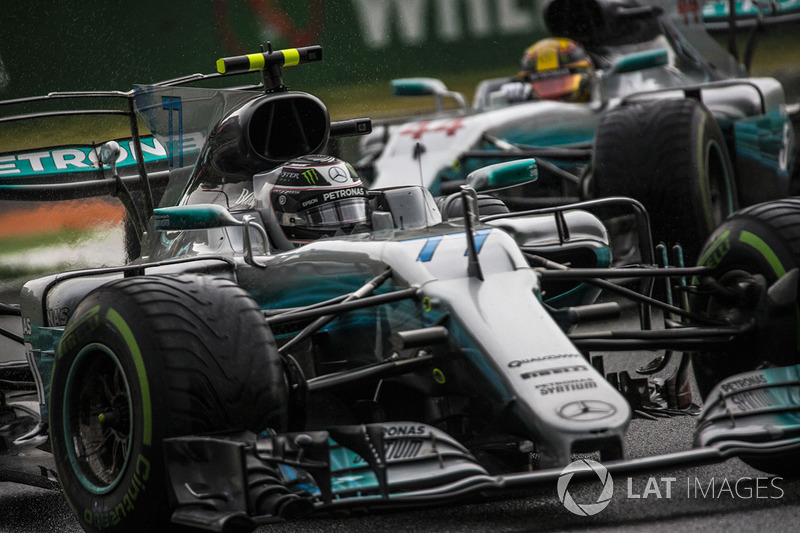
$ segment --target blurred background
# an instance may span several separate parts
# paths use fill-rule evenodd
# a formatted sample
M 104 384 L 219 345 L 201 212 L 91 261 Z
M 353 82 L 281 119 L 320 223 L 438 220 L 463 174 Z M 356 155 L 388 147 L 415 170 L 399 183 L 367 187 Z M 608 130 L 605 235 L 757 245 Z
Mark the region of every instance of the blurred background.
M 5 2 L 0 17 L 0 99 L 71 90 L 128 90 L 135 83 L 148 83 L 197 72 L 214 72 L 217 57 L 255 52 L 269 41 L 275 49 L 318 44 L 324 46 L 324 61 L 309 67 L 285 71 L 287 85 L 327 96 L 334 116 L 381 112 L 388 103 L 389 80 L 402 76 L 438 76 L 454 89 L 471 96 L 477 79 L 516 73 L 523 49 L 548 34 L 540 18 L 544 0 L 234 0 L 172 1 L 154 0 L 91 2 L 83 0 L 63 0 L 59 2 Z M 760 32 L 751 70 L 754 75 L 775 75 L 783 80 L 795 100 L 800 97 L 800 23 Z M 719 42 L 727 43 L 723 32 Z

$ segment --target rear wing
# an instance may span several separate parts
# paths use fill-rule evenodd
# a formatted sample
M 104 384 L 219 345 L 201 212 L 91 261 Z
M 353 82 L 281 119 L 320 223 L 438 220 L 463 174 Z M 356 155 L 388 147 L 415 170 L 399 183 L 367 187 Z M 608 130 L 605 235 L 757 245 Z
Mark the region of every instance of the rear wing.
M 544 22 L 552 34 L 574 39 L 590 49 L 648 42 L 660 34 L 669 40 L 674 50 L 692 61 L 702 62 L 715 79 L 746 76 L 758 33 L 750 30 L 744 45 L 744 53 L 740 55 L 737 44 L 737 33 L 744 28 L 760 29 L 766 26 L 800 21 L 800 0 L 777 0 L 773 2 L 757 2 L 750 0 L 714 0 L 707 2 L 700 0 L 548 0 L 543 11 Z M 708 34 L 710 30 L 727 32 L 727 50 Z
M 220 59 L 217 63 L 218 73 L 195 74 L 147 85 L 137 85 L 130 91 L 53 92 L 47 95 L 0 102 L 0 200 L 23 201 L 63 200 L 108 195 L 121 199 L 134 223 L 140 240 L 155 207 L 178 203 L 210 135 L 223 129 L 225 123 L 248 102 L 276 93 L 276 99 L 288 91 L 282 80 L 281 68 L 321 60 L 323 51 L 318 45 L 302 48 L 271 51 Z M 371 132 L 371 123 L 367 118 L 331 123 L 322 103 L 305 93 L 290 93 L 283 108 L 297 111 L 295 102 L 313 100 L 319 107 L 320 122 L 315 125 L 321 144 L 312 149 L 322 149 L 329 136 L 357 135 Z M 254 72 L 261 75 L 260 83 L 222 88 L 207 88 L 188 85 Z M 304 122 L 298 118 L 299 127 L 289 135 L 280 135 L 286 144 L 296 137 L 305 139 Z M 285 128 L 287 119 L 270 121 L 270 128 Z M 106 119 L 115 123 L 108 126 Z
M 142 139 L 131 93 L 112 91 L 95 92 L 64 92 L 0 102 L 0 129 L 3 141 L 3 151 L 0 155 L 0 200 L 29 201 L 67 200 L 99 196 L 118 197 L 129 213 L 137 234 L 141 236 L 144 230 L 143 220 L 155 208 L 151 181 L 164 181 L 169 175 L 158 167 L 163 163 L 163 149 L 154 138 Z M 106 141 L 115 148 L 112 158 L 100 156 Z M 113 137 L 128 129 L 124 138 Z M 148 164 L 152 173 L 148 175 Z
M 800 22 L 800 0 L 775 0 L 768 2 L 760 2 L 752 0 L 705 0 L 702 9 L 702 17 L 704 25 L 711 31 L 725 31 L 732 27 L 745 28 L 763 27 L 783 25 Z

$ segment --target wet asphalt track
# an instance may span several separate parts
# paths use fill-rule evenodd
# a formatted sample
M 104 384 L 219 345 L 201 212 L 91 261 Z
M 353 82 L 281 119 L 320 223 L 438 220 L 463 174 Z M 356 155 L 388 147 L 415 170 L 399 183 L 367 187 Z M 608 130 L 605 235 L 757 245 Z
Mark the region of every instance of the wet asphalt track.
M 323 517 L 259 527 L 258 533 L 277 532 L 341 531 L 346 532 L 407 531 L 434 532 L 457 531 L 699 531 L 706 533 L 714 531 L 745 532 L 760 531 L 783 532 L 797 531 L 800 514 L 800 481 L 776 480 L 770 484 L 761 473 L 734 459 L 721 464 L 654 473 L 658 487 L 661 498 L 652 489 L 647 498 L 629 499 L 628 476 L 615 476 L 614 494 L 609 506 L 595 516 L 583 517 L 571 514 L 559 501 L 555 486 L 535 490 L 506 500 L 359 516 Z M 59 493 L 0 482 L 0 532 L 77 532 L 81 530 Z M 686 417 L 654 421 L 634 420 L 626 442 L 630 456 L 635 457 L 675 451 L 689 447 L 694 420 Z M 588 482 L 584 485 L 570 484 L 569 490 L 577 502 L 593 502 L 599 492 L 599 483 Z M 649 475 L 631 477 L 630 494 L 642 496 L 647 490 Z M 759 478 L 760 498 L 756 498 L 756 481 L 739 483 L 739 496 L 735 492 L 735 482 L 744 477 Z M 666 482 L 661 481 L 661 477 L 673 477 L 670 498 L 666 498 Z M 712 497 L 706 488 L 714 481 L 718 497 Z M 721 490 L 726 480 L 732 491 Z M 705 488 L 707 495 L 703 497 L 700 486 Z
M 256 532 L 351 532 L 406 531 L 433 532 L 456 531 L 657 531 L 740 532 L 768 531 L 777 533 L 798 531 L 800 516 L 800 480 L 768 479 L 736 458 L 719 464 L 657 472 L 650 475 L 614 476 L 614 492 L 609 505 L 598 514 L 588 517 L 574 515 L 560 503 L 555 485 L 538 488 L 500 500 L 365 515 L 329 516 L 260 526 Z M 59 532 L 77 532 L 82 531 L 62 496 L 56 492 L 0 482 L 0 533 Z M 636 419 L 632 421 L 625 444 L 628 457 L 635 458 L 680 451 L 691 448 L 695 417 L 682 416 L 675 418 L 652 420 Z M 578 503 L 594 503 L 602 490 L 599 481 L 590 480 L 582 484 L 574 482 L 569 485 L 570 493 Z M 636 367 L 642 360 L 630 354 L 620 354 L 620 358 L 607 362 L 607 367 Z M 660 478 L 676 478 L 671 483 Z M 667 484 L 671 490 L 667 499 Z

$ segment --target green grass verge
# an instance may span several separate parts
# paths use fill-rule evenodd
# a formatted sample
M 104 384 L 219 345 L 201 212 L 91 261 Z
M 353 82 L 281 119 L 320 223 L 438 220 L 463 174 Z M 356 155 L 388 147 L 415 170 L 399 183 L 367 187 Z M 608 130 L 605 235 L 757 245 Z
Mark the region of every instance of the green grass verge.
M 51 147 L 65 145 L 89 145 L 93 143 L 100 144 L 108 140 L 130 137 L 130 127 L 128 118 L 95 116 L 83 116 L 52 117 L 12 122 L 0 125 L 0 153 L 7 152 L 15 152 L 44 147 Z M 140 129 L 145 132 L 149 131 L 140 124 Z
M 332 119 L 337 120 L 359 117 L 366 117 L 377 119 L 419 113 L 430 113 L 434 108 L 434 101 L 432 97 L 392 97 L 390 84 L 391 80 L 384 80 L 350 84 L 345 86 L 323 87 L 308 90 L 323 101 L 329 109 Z M 485 71 L 445 75 L 440 78 L 450 90 L 462 93 L 469 103 L 478 84 L 483 79 L 515 75 L 515 71 L 505 68 Z
M 418 113 L 428 113 L 435 108 L 433 99 L 426 97 L 395 97 L 391 96 L 390 79 L 385 80 L 361 82 L 344 86 L 309 88 L 299 88 L 319 96 L 328 107 L 334 120 L 364 116 L 376 119 Z M 789 26 L 782 28 L 774 28 L 757 35 L 751 66 L 751 76 L 775 77 L 783 82 L 788 102 L 800 101 L 800 27 Z M 474 71 L 458 74 L 445 74 L 440 77 L 450 90 L 460 92 L 470 101 L 479 82 L 485 79 L 516 74 L 513 68 L 504 67 L 490 70 Z M 739 59 L 743 62 L 747 41 L 747 32 L 740 32 L 737 40 Z M 727 35 L 722 33 L 713 35 L 721 46 L 727 50 Z
M 93 232 L 89 230 L 70 228 L 53 233 L 34 234 L 27 236 L 21 236 L 9 237 L 0 239 L 0 257 L 22 252 L 41 247 L 63 245 L 76 245 L 87 239 Z
M 31 267 L 19 265 L 15 265 L 9 266 L 0 264 L 0 281 L 4 284 L 10 283 L 16 280 L 27 280 L 64 270 L 65 268 L 60 265 L 51 265 L 47 266 Z

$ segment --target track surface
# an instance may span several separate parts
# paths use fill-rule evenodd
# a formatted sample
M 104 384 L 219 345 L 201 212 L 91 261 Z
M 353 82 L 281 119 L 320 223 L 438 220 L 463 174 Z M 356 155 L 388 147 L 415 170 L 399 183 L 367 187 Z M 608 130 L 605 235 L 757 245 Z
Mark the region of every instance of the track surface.
M 609 505 L 597 515 L 586 517 L 574 515 L 560 503 L 555 486 L 541 489 L 500 501 L 359 516 L 321 517 L 289 523 L 278 523 L 260 527 L 258 533 L 277 532 L 336 531 L 363 532 L 410 530 L 424 532 L 467 531 L 699 531 L 795 531 L 800 510 L 800 481 L 779 480 L 767 481 L 763 474 L 734 459 L 718 465 L 654 473 L 652 482 L 647 475 L 614 478 L 614 495 Z M 0 532 L 77 532 L 81 530 L 63 498 L 58 493 L 0 482 Z M 626 443 L 631 457 L 674 451 L 690 446 L 694 419 L 683 417 L 656 421 L 634 420 Z M 596 500 L 600 483 L 587 482 L 583 485 L 570 484 L 569 490 L 576 501 L 587 502 Z M 667 477 L 672 477 L 670 498 L 666 498 Z M 647 494 L 647 498 L 629 498 L 629 493 L 635 496 Z M 714 497 L 707 488 L 714 482 Z

